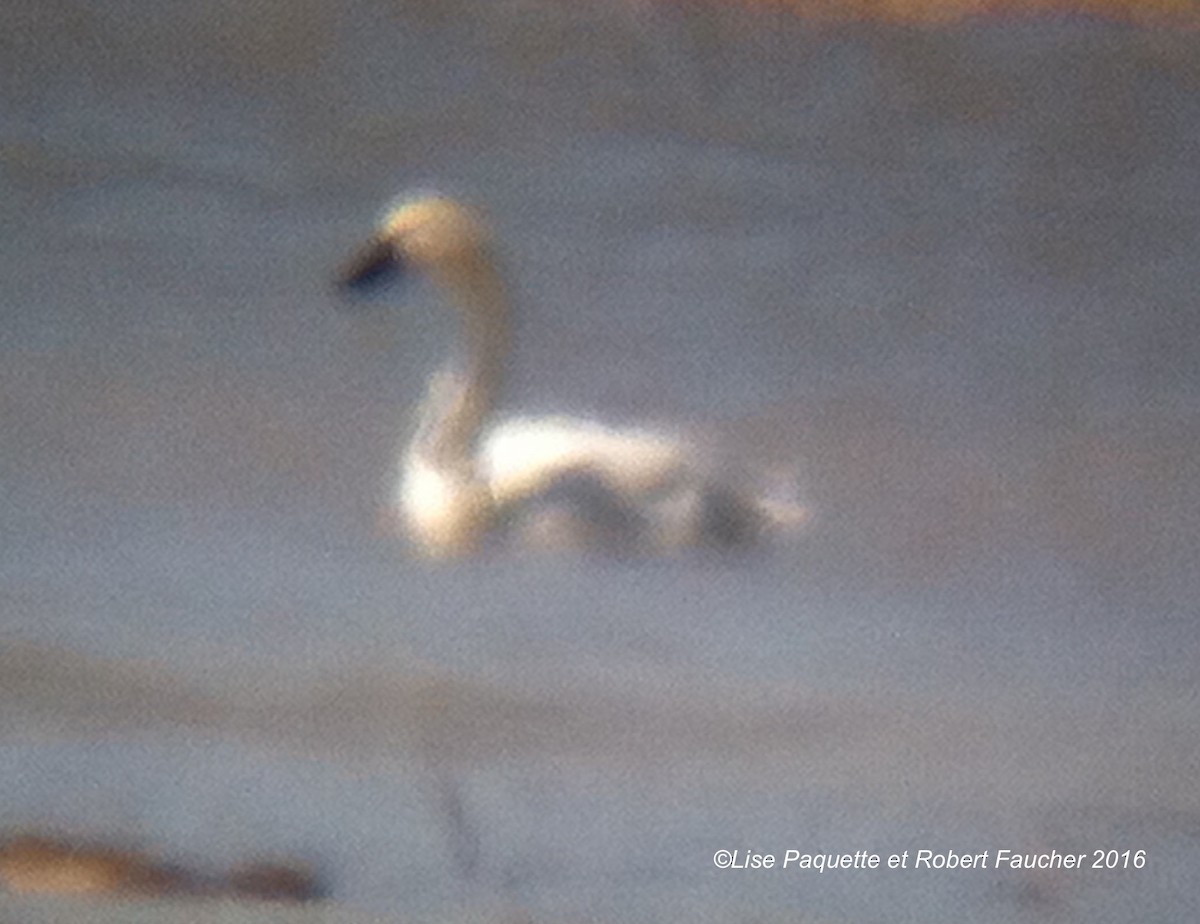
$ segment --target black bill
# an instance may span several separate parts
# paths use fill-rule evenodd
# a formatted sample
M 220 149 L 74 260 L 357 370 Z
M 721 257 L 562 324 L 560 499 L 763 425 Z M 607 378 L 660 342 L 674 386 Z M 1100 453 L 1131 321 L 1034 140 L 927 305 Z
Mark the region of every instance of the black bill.
M 337 284 L 340 289 L 358 292 L 368 291 L 403 275 L 403 264 L 392 243 L 384 238 L 374 238 L 344 264 L 338 273 Z

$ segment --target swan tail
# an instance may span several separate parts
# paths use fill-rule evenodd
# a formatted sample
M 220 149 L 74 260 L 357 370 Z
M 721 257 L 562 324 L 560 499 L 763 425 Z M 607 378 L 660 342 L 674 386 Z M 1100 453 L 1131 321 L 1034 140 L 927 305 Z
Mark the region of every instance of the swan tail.
M 803 501 L 799 473 L 791 468 L 779 467 L 767 471 L 760 476 L 758 489 L 753 498 L 753 504 L 765 527 L 771 532 L 782 533 L 796 532 L 810 524 L 813 514 L 811 507 Z

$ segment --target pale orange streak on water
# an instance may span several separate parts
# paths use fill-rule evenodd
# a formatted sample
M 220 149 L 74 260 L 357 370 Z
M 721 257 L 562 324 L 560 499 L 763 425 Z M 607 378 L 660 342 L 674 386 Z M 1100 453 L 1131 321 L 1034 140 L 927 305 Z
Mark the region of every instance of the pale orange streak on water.
M 906 23 L 940 23 L 987 15 L 1004 15 L 1071 14 L 1095 16 L 1146 25 L 1175 26 L 1190 28 L 1200 27 L 1200 10 L 1194 0 L 734 0 L 747 7 L 790 8 L 802 17 L 824 21 L 867 20 Z

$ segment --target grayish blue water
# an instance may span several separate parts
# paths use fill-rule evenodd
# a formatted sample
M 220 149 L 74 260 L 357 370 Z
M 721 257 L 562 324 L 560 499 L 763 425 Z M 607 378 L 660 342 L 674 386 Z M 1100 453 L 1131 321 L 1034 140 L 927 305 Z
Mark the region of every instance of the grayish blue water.
M 1197 541 L 1200 530 L 1200 170 L 1200 38 L 1078 21 L 1001 21 L 937 30 L 811 27 L 781 15 L 691 5 L 371 2 L 88 4 L 10 2 L 0 14 L 0 313 L 0 825 L 129 838 L 175 857 L 216 866 L 253 852 L 305 854 L 327 866 L 337 899 L 388 914 L 435 917 L 457 908 L 592 920 L 1189 921 L 1200 854 Z M 432 185 L 476 202 L 495 223 L 522 311 L 510 407 L 684 424 L 754 460 L 798 462 L 817 520 L 801 542 L 744 559 L 635 563 L 507 558 L 429 568 L 374 526 L 397 442 L 451 328 L 422 287 L 362 312 L 338 310 L 331 274 L 393 194 Z M 718 872 L 710 859 L 717 848 L 783 851 L 1147 849 L 1147 867 L 1130 871 Z

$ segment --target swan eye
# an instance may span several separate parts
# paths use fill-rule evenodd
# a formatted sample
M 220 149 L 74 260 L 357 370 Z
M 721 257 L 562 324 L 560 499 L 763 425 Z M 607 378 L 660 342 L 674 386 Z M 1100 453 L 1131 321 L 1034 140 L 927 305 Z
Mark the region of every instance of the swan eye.
M 338 275 L 338 288 L 354 292 L 367 292 L 403 275 L 405 267 L 398 251 L 390 240 L 377 236 L 350 258 L 342 268 Z

